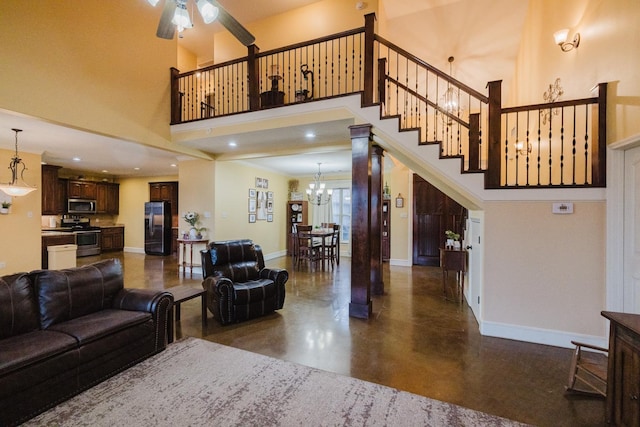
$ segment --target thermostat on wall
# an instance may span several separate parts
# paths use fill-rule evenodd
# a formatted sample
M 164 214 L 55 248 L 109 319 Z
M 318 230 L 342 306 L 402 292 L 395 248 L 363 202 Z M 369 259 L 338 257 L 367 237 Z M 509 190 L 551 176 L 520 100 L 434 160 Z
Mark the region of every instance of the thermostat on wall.
M 560 203 L 553 203 L 552 208 L 552 212 L 555 214 L 572 214 L 573 212 L 573 203 L 569 202 L 562 202 Z

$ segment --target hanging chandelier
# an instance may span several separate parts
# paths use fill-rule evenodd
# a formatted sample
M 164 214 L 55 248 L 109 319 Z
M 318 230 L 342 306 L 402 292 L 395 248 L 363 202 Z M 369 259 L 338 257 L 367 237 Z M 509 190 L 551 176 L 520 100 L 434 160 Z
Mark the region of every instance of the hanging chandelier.
M 457 87 L 453 86 L 450 81 L 447 81 L 447 88 L 441 99 L 442 110 L 443 114 L 441 116 L 443 121 L 447 126 L 451 126 L 453 121 L 452 117 L 456 116 L 459 117 L 462 113 L 464 108 L 460 106 L 460 93 Z M 452 64 L 454 60 L 453 56 L 448 57 L 449 67 L 449 77 L 452 77 Z
M 320 169 L 321 163 L 318 163 L 318 172 L 314 176 L 314 182 L 310 183 L 309 187 L 306 191 L 308 200 L 310 203 L 318 205 L 318 206 L 327 204 L 331 201 L 332 189 L 327 189 L 325 184 L 322 179 L 322 175 Z
M 6 184 L 0 184 L 0 189 L 8 195 L 11 196 L 23 196 L 35 190 L 36 188 L 25 183 L 23 177 L 24 172 L 27 168 L 18 155 L 18 133 L 22 131 L 21 129 L 11 128 L 15 133 L 15 154 L 10 163 L 9 168 L 12 174 L 12 181 Z

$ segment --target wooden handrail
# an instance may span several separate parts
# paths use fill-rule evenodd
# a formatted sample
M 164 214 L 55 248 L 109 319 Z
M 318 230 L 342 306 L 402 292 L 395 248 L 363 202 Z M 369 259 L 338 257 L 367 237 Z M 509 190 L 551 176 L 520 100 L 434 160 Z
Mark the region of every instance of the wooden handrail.
M 354 29 L 319 38 L 290 45 L 283 47 L 262 52 L 257 56 L 260 57 L 268 56 L 288 51 L 302 48 L 316 44 L 322 43 L 354 35 L 364 32 L 364 27 L 360 27 L 355 29 Z
M 545 110 L 564 107 L 581 105 L 594 104 L 598 103 L 598 97 L 591 97 L 593 98 L 588 98 L 573 100 L 559 101 L 548 103 L 533 104 L 524 106 L 510 107 L 501 109 L 502 113 L 511 113 L 528 111 L 537 110 Z
M 402 55 L 443 79 L 447 81 L 486 104 L 490 101 L 487 96 L 473 89 L 461 82 L 436 68 L 389 41 L 378 35 L 374 36 L 378 42 L 402 54 Z

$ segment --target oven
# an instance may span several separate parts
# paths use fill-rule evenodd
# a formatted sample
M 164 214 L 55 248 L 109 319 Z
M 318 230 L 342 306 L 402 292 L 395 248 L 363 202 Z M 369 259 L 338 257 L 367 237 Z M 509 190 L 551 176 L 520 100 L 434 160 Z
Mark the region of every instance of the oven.
M 96 255 L 101 254 L 101 242 L 100 227 L 90 226 L 90 220 L 86 217 L 74 215 L 63 215 L 61 222 L 62 228 L 66 231 L 74 233 L 76 239 L 77 251 L 77 257 Z
M 77 257 L 80 257 L 94 255 L 98 255 L 101 253 L 100 236 L 100 229 L 88 229 L 86 230 L 75 230 L 74 233 L 76 237 L 77 253 Z

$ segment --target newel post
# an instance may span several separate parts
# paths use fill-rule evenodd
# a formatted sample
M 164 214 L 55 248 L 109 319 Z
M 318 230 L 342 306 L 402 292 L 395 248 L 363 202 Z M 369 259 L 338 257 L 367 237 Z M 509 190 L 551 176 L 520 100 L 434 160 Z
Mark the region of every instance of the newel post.
M 363 68 L 364 76 L 363 88 L 364 92 L 362 98 L 362 102 L 363 106 L 368 106 L 373 105 L 374 85 L 374 52 L 375 26 L 376 18 L 375 13 L 370 13 L 365 15 L 365 29 L 364 52 L 364 64 Z
M 249 99 L 249 111 L 256 111 L 260 109 L 259 77 L 260 77 L 259 63 L 257 56 L 259 52 L 259 48 L 254 44 L 248 46 L 247 66 Z
M 488 159 L 487 171 L 485 175 L 485 188 L 491 188 L 495 189 L 500 187 L 501 173 L 501 145 L 500 141 L 501 137 L 501 80 L 499 81 L 492 81 L 487 84 L 489 101 L 488 104 Z
M 170 124 L 177 124 L 181 123 L 181 106 L 182 96 L 179 90 L 179 71 L 176 67 L 171 67 L 170 72 L 170 100 L 171 104 L 170 119 Z
M 608 83 L 601 83 L 598 85 L 597 124 L 597 136 L 598 138 L 597 145 L 592 151 L 592 185 L 596 187 L 606 187 L 606 157 L 607 135 L 607 125 L 606 121 L 607 113 L 607 95 Z

